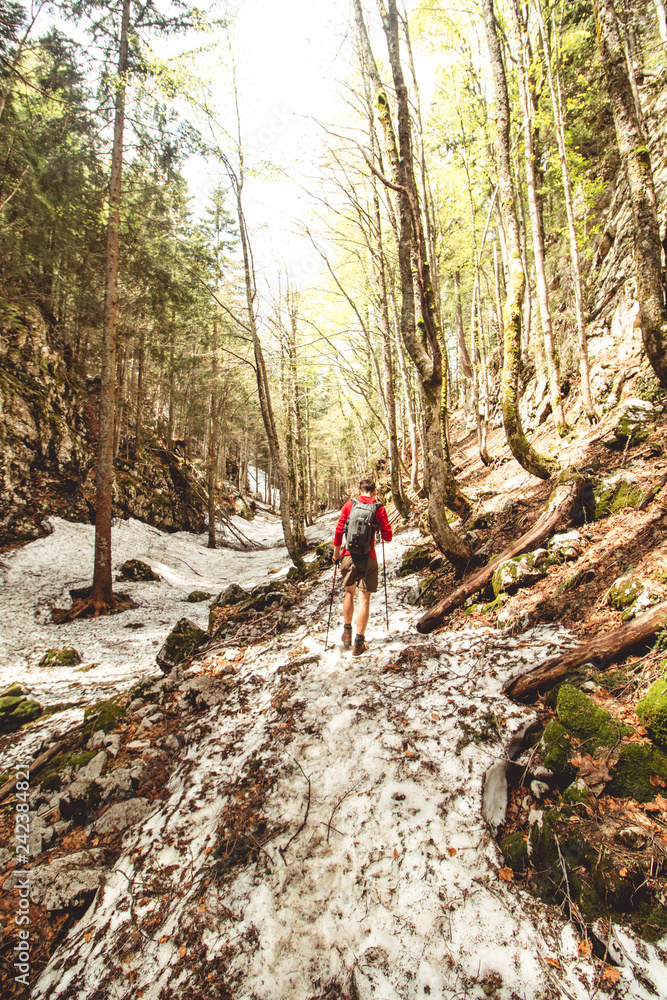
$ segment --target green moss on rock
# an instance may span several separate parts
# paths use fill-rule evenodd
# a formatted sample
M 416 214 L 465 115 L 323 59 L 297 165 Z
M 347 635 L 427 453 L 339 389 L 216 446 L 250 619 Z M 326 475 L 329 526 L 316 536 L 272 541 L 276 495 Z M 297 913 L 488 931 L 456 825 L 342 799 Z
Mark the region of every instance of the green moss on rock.
M 611 586 L 608 593 L 608 603 L 615 609 L 621 611 L 631 606 L 642 592 L 643 588 L 643 584 L 641 580 L 630 576 L 624 576 L 616 580 Z
M 416 546 L 410 549 L 404 554 L 398 576 L 401 577 L 406 576 L 428 567 L 431 556 L 429 546 L 425 545 L 421 546 Z
M 606 793 L 618 798 L 633 798 L 640 802 L 651 801 L 661 789 L 659 783 L 651 784 L 651 777 L 658 777 L 667 783 L 667 757 L 658 749 L 645 743 L 632 743 L 621 748 L 618 760 L 612 771 L 612 779 L 606 786 Z
M 29 693 L 27 688 L 23 685 L 17 682 L 15 682 L 6 689 L 0 692 L 0 698 L 11 697 L 19 697 L 27 695 Z
M 114 729 L 120 719 L 124 717 L 126 713 L 126 708 L 119 704 L 121 695 L 114 698 L 98 702 L 88 707 L 84 713 L 84 721 L 91 721 L 90 735 L 96 731 L 103 731 L 105 734 Z
M 51 649 L 46 652 L 39 662 L 39 667 L 66 666 L 75 666 L 81 663 L 82 659 L 77 650 L 71 647 L 65 647 L 60 649 Z
M 23 725 L 34 720 L 42 714 L 43 709 L 35 700 L 20 695 L 6 695 L 0 699 L 0 735 L 14 732 Z
M 572 769 L 569 763 L 569 759 L 573 749 L 571 739 L 563 725 L 556 720 L 552 720 L 546 727 L 542 736 L 541 747 L 541 754 L 545 767 L 554 772 L 557 776 L 561 777 L 572 773 Z
M 636 713 L 639 719 L 649 732 L 654 742 L 664 749 L 667 749 L 667 678 L 663 677 L 657 680 L 652 684 L 644 698 L 639 701 L 636 707 Z
M 548 552 L 544 549 L 538 549 L 533 552 L 525 553 L 508 560 L 500 565 L 493 574 L 492 581 L 494 595 L 498 597 L 501 593 L 511 593 L 523 586 L 529 585 L 544 577 L 548 569 Z
M 523 872 L 526 868 L 528 864 L 528 856 L 527 839 L 520 831 L 517 831 L 507 836 L 500 841 L 500 847 L 507 865 L 515 872 Z
M 213 596 L 209 593 L 201 591 L 193 591 L 186 597 L 186 601 L 190 603 L 199 603 L 210 599 Z
M 150 582 L 159 581 L 160 577 L 154 573 L 150 566 L 141 560 L 135 559 L 125 561 L 120 569 L 121 576 L 124 580 L 138 582 Z
M 641 500 L 643 495 L 642 491 L 635 481 L 629 478 L 624 478 L 616 475 L 598 483 L 593 489 L 595 506 L 595 519 L 598 520 L 617 513 L 626 507 L 636 508 Z
M 557 701 L 557 713 L 560 721 L 567 731 L 585 743 L 585 752 L 590 754 L 600 746 L 613 747 L 621 736 L 632 733 L 631 727 L 620 724 L 607 712 L 597 706 L 578 689 L 569 684 L 562 684 L 559 690 Z
M 165 641 L 156 658 L 157 663 L 164 672 L 168 673 L 175 666 L 190 658 L 209 635 L 209 633 L 201 629 L 197 624 L 186 618 L 181 618 Z
M 562 794 L 562 800 L 566 805 L 575 806 L 585 806 L 590 804 L 590 793 L 588 788 L 583 779 L 579 778 L 566 788 Z

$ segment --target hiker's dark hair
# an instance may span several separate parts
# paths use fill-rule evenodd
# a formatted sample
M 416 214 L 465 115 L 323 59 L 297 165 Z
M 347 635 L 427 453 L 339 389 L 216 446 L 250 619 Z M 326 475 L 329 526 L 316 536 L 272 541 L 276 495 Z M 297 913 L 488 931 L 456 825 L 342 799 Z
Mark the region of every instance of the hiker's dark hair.
M 374 480 L 369 477 L 365 477 L 360 480 L 359 487 L 360 492 L 364 493 L 371 494 L 376 491 L 376 484 Z

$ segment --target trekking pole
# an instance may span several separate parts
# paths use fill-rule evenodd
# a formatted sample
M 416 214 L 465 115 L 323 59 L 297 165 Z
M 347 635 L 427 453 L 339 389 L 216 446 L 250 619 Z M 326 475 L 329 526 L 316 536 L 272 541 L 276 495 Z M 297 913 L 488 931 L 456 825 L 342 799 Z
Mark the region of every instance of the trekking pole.
M 385 593 L 386 622 L 387 624 L 387 632 L 389 632 L 388 604 L 387 591 L 386 564 L 384 540 L 382 537 L 383 564 L 384 587 Z
M 326 635 L 325 642 L 325 653 L 327 649 L 328 637 L 333 601 L 335 590 L 336 575 L 339 562 L 339 560 L 335 560 L 334 565 L 334 573 L 331 592 L 331 598 L 328 618 Z

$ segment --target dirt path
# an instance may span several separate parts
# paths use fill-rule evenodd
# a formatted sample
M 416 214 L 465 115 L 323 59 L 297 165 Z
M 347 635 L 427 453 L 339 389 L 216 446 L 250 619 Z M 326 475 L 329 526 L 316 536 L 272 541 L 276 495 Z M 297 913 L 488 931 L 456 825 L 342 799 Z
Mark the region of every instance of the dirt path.
M 532 717 L 531 710 L 508 702 L 498 693 L 507 675 L 552 653 L 569 639 L 567 634 L 543 627 L 516 639 L 483 627 L 422 638 L 414 630 L 415 610 L 404 601 L 413 580 L 395 579 L 401 553 L 418 538 L 406 531 L 388 548 L 390 635 L 386 637 L 381 593 L 374 600 L 369 628 L 371 651 L 356 660 L 342 648 L 335 623 L 336 647 L 323 651 L 331 574 L 320 575 L 299 606 L 304 624 L 293 633 L 204 665 L 209 674 L 216 670 L 220 703 L 182 714 L 183 753 L 171 764 L 164 799 L 155 801 L 148 817 L 125 833 L 122 852 L 91 906 L 53 956 L 33 990 L 33 997 L 222 997 L 297 1000 L 320 998 L 496 997 L 509 1000 L 545 997 L 589 998 L 596 989 L 597 966 L 579 953 L 576 932 L 557 909 L 545 906 L 501 877 L 501 857 L 482 814 L 482 783 L 488 767 L 504 759 L 511 736 Z M 618 997 L 657 997 L 666 956 L 656 947 L 637 946 L 627 934 L 615 930 L 621 949 Z M 194 682 L 185 679 L 166 698 L 181 697 Z

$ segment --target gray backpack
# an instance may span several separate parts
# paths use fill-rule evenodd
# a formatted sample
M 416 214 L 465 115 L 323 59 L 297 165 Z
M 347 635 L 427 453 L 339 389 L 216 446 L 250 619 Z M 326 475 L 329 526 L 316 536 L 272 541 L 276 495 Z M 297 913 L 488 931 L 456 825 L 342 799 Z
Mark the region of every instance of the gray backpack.
M 378 502 L 372 503 L 364 503 L 356 499 L 352 499 L 353 506 L 348 518 L 345 531 L 345 544 L 353 559 L 367 557 L 373 545 L 375 534 L 378 529 L 376 513 L 378 509 L 382 504 Z

